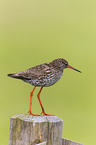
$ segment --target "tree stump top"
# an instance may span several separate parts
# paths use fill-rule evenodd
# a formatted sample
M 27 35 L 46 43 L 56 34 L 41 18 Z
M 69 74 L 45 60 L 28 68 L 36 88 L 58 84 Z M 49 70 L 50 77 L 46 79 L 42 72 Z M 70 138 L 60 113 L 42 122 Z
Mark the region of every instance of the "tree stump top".
M 15 115 L 12 117 L 11 118 L 11 119 L 15 119 L 18 118 L 18 119 L 30 122 L 35 122 L 33 123 L 39 122 L 37 123 L 44 122 L 59 122 L 59 121 L 63 122 L 63 120 L 56 116 L 42 116 L 44 115 L 36 116 L 24 114 L 18 114 L 20 115 Z

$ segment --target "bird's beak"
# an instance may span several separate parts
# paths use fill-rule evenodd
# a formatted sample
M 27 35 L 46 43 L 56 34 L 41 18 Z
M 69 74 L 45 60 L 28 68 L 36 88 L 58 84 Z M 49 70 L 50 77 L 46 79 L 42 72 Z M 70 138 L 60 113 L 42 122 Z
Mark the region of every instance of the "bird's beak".
M 82 72 L 78 70 L 69 65 L 67 65 L 67 69 L 68 68 L 72 69 L 81 73 Z

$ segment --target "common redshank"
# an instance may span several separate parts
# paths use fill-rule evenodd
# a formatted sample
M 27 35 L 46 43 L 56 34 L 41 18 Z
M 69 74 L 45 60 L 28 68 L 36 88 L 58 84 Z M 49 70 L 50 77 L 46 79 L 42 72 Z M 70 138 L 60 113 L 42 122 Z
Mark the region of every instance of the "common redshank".
M 70 68 L 81 73 L 82 72 L 74 68 L 67 63 L 69 62 L 62 58 L 58 58 L 60 59 L 56 59 L 49 63 L 45 63 L 40 65 L 38 65 L 34 67 L 30 68 L 27 70 L 20 72 L 12 74 L 9 74 L 7 75 L 13 78 L 20 79 L 28 83 L 29 83 L 34 86 L 34 87 L 31 93 L 30 94 L 30 102 L 29 115 L 37 115 L 39 114 L 34 114 L 31 112 L 32 100 L 33 93 L 36 87 L 41 87 L 38 94 L 37 95 L 42 111 L 42 113 L 40 114 L 51 116 L 50 114 L 45 113 L 44 107 L 43 106 L 41 102 L 40 96 L 41 90 L 42 92 L 43 87 L 48 87 L 54 84 L 61 78 L 63 74 L 63 70 L 66 68 Z

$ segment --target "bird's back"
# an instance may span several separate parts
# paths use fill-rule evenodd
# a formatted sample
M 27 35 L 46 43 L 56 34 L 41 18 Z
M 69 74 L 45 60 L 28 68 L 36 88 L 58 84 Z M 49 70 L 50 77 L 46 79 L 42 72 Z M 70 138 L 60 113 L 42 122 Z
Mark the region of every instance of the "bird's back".
M 62 71 L 56 68 L 49 63 L 43 63 L 45 64 L 38 65 L 27 70 L 22 72 L 16 73 L 18 74 L 13 74 L 13 77 L 20 79 L 35 86 L 40 86 L 44 87 L 45 85 L 45 87 L 50 86 L 57 82 L 61 77 L 63 73 Z

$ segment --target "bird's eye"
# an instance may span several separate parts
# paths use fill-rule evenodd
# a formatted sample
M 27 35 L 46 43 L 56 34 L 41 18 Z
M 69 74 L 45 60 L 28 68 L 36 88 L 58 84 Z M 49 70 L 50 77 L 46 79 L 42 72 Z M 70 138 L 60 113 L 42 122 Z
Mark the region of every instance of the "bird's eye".
M 65 64 L 66 66 L 67 63 L 63 61 L 62 60 L 62 64 Z
M 64 63 L 66 62 L 62 61 L 63 64 L 66 64 Z
M 68 63 L 63 61 L 62 62 L 63 64 L 68 65 Z

